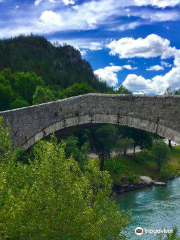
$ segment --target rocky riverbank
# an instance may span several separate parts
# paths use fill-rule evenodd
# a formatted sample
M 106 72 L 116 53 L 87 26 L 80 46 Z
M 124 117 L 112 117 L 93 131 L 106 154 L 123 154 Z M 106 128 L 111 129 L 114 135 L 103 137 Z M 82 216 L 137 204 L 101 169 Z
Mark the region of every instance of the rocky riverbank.
M 114 184 L 113 189 L 116 194 L 120 194 L 126 192 L 138 189 L 146 187 L 158 186 L 166 186 L 166 183 L 164 182 L 159 182 L 155 181 L 151 178 L 147 176 L 136 176 L 133 182 L 127 178 L 124 177 L 121 182 L 121 185 L 115 185 Z

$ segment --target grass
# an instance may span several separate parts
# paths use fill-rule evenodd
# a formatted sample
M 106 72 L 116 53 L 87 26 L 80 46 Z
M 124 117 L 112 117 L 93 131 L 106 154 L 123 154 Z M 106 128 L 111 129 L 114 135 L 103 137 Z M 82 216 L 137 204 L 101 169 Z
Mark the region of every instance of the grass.
M 105 161 L 105 170 L 107 170 L 113 178 L 114 184 L 119 185 L 121 184 L 121 181 L 124 176 L 133 182 L 137 181 L 139 180 L 133 176 L 148 176 L 152 178 L 153 180 L 164 181 L 171 179 L 173 175 L 180 175 L 180 147 L 178 146 L 179 147 L 174 147 L 171 151 L 170 157 L 170 161 L 165 165 L 163 166 L 161 171 L 159 172 L 157 171 L 157 167 L 155 162 L 153 161 L 152 156 L 149 152 L 140 152 L 135 155 L 121 156 L 120 160 L 118 162 L 116 157 L 114 157 Z M 116 170 L 115 167 L 116 163 L 117 165 Z

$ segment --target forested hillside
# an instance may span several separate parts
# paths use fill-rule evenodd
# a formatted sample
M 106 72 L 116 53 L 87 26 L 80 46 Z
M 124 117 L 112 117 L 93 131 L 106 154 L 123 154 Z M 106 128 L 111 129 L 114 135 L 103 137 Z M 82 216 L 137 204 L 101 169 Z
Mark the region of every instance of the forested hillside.
M 99 81 L 99 79 L 94 74 L 92 67 L 87 61 L 82 59 L 80 52 L 71 46 L 64 44 L 63 46 L 56 43 L 56 46 L 43 37 L 31 35 L 29 36 L 21 36 L 0 41 L 0 111 L 27 106 L 60 99 L 77 95 L 93 92 L 110 92 L 114 91 L 104 83 Z
M 10 68 L 13 73 L 19 71 L 27 72 L 32 71 L 36 73 L 37 75 L 42 77 L 46 85 L 60 85 L 63 89 L 75 83 L 87 83 L 92 86 L 95 90 L 102 91 L 107 91 L 107 87 L 105 83 L 100 82 L 94 74 L 90 64 L 85 60 L 82 59 L 80 52 L 71 46 L 67 45 L 60 46 L 56 44 L 56 47 L 50 42 L 42 36 L 36 36 L 33 35 L 29 36 L 21 36 L 4 40 L 0 40 L 0 70 L 6 68 Z

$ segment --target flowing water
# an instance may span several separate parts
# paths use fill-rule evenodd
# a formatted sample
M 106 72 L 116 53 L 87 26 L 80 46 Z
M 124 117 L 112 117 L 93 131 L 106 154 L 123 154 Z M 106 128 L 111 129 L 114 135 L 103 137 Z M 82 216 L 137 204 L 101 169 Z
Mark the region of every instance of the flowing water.
M 167 230 L 172 230 L 176 225 L 179 229 L 180 234 L 180 178 L 168 182 L 167 187 L 152 187 L 139 190 L 133 191 L 117 196 L 117 201 L 121 209 L 132 212 L 132 222 L 128 225 L 127 232 L 127 236 L 129 240 L 150 239 L 154 240 L 158 238 L 153 234 L 146 234 L 144 230 L 157 230 L 165 228 Z M 144 231 L 141 236 L 135 235 L 135 229 L 140 226 Z

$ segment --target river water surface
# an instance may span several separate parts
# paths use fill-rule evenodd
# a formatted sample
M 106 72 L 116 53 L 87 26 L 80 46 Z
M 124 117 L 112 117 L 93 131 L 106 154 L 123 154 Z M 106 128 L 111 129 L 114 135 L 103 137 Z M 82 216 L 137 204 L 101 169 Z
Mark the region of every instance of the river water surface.
M 152 187 L 139 190 L 133 191 L 117 196 L 117 201 L 121 209 L 132 212 L 132 222 L 128 226 L 127 231 L 128 229 L 127 235 L 128 239 L 133 240 L 146 239 L 150 239 L 154 240 L 158 238 L 153 234 L 146 234 L 144 233 L 140 236 L 136 236 L 135 231 L 136 227 L 142 227 L 145 233 L 145 229 L 153 230 L 164 229 L 171 230 L 176 225 L 179 229 L 180 234 L 180 178 L 168 182 L 167 187 Z

